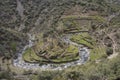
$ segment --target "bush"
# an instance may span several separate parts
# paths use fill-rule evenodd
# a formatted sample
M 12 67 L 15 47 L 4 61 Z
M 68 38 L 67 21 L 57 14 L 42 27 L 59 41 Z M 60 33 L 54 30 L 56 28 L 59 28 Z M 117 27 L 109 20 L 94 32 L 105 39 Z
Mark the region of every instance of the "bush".
M 55 76 L 56 74 L 55 73 L 51 71 L 52 72 L 46 71 L 42 71 L 44 72 L 39 73 L 38 78 L 38 80 L 52 80 Z
M 80 72 L 76 71 L 69 71 L 64 74 L 63 75 L 66 79 L 67 80 L 85 80 L 84 74 Z
M 26 72 L 26 69 L 23 73 L 23 75 L 27 75 L 32 74 L 32 70 L 27 70 Z
M 3 79 L 12 80 L 12 74 L 10 72 L 6 71 L 1 71 L 0 74 L 0 80 Z
M 110 47 L 108 47 L 106 51 L 106 52 L 108 56 L 112 54 L 113 54 L 113 49 Z

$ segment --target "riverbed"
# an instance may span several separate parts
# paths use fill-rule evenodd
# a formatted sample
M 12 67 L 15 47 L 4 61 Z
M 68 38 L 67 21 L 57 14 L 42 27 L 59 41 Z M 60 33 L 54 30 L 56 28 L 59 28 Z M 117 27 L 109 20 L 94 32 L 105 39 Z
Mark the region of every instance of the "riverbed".
M 18 58 L 13 60 L 13 64 L 16 68 L 17 67 L 25 69 L 29 69 L 27 70 L 31 69 L 36 70 L 34 69 L 49 70 L 62 70 L 72 66 L 81 65 L 85 63 L 89 58 L 89 49 L 88 48 L 84 46 L 85 47 L 80 47 L 84 45 L 78 44 L 76 43 L 71 41 L 70 39 L 70 35 L 67 35 L 62 38 L 63 41 L 68 44 L 74 45 L 78 47 L 79 57 L 80 57 L 79 60 L 74 61 L 66 63 L 57 64 L 53 64 L 49 63 L 51 64 L 47 63 L 49 64 L 40 65 L 36 63 L 29 63 L 24 61 L 22 57 L 22 56 L 26 49 L 32 47 L 34 44 L 33 40 L 35 39 L 34 35 L 28 34 L 29 38 L 29 43 L 25 46 L 24 47 L 21 51 L 16 54 L 18 54 Z

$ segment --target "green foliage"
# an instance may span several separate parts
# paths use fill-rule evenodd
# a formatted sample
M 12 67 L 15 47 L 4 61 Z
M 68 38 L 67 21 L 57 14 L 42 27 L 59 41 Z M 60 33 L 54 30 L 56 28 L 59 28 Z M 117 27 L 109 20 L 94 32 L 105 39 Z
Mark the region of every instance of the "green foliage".
M 91 49 L 90 56 L 90 60 L 93 61 L 98 60 L 104 58 L 106 58 L 107 57 L 106 52 L 106 47 L 103 45 L 98 45 L 100 46 L 96 45 L 95 45 L 93 49 Z
M 23 75 L 28 75 L 32 74 L 32 70 L 27 70 L 26 72 L 26 69 L 23 73 Z
M 32 51 L 34 50 L 30 48 L 26 50 L 23 55 L 23 59 L 28 62 L 36 62 L 36 60 L 40 60 L 40 56 L 39 58 L 34 51 Z
M 95 44 L 94 38 L 93 40 L 88 33 L 80 33 L 82 34 L 73 35 L 71 38 L 72 41 L 77 43 L 80 44 L 84 45 L 90 48 L 93 48 Z
M 13 52 L 16 52 L 17 43 L 15 42 L 11 42 L 10 46 Z
M 72 61 L 75 60 L 79 59 L 79 57 L 75 55 L 79 54 L 78 53 L 78 48 L 77 47 L 73 45 L 69 45 L 66 49 L 57 48 L 57 47 L 51 50 L 48 50 L 48 54 L 50 55 L 49 58 L 51 61 L 59 63 Z M 47 61 L 49 62 L 46 58 L 42 57 L 41 58 L 38 54 L 37 56 L 37 52 L 36 54 L 35 51 L 31 48 L 30 48 L 26 50 L 23 55 L 23 59 L 28 62 L 32 62 L 30 63 L 34 62 L 38 62 Z
M 10 58 L 15 55 L 11 54 L 11 49 L 14 53 L 18 49 L 24 46 L 23 44 L 25 44 L 27 40 L 26 39 L 24 35 L 21 35 L 21 33 L 26 32 L 25 34 L 29 32 L 37 33 L 38 31 L 38 34 L 43 33 L 44 35 L 43 37 L 39 37 L 39 39 L 45 38 L 50 39 L 48 37 L 60 39 L 58 37 L 62 35 L 66 32 L 71 33 L 78 32 L 81 30 L 85 30 L 89 31 L 91 29 L 90 24 L 91 21 L 96 21 L 95 23 L 94 32 L 90 32 L 94 34 L 96 34 L 97 33 L 94 33 L 98 31 L 98 35 L 96 39 L 103 40 L 104 38 L 100 39 L 101 37 L 99 32 L 101 31 L 99 24 L 99 23 L 102 24 L 107 22 L 107 17 L 109 17 L 108 15 L 115 13 L 120 10 L 119 0 L 66 0 L 33 0 L 35 1 L 29 0 L 20 0 L 24 8 L 24 13 L 23 13 L 25 18 L 22 19 L 16 10 L 16 1 L 12 0 L 1 0 L 0 2 L 1 8 L 0 6 L 0 11 L 2 11 L 0 17 L 1 17 L 0 24 L 0 55 L 4 55 L 4 57 Z M 33 80 L 36 80 L 38 77 L 38 80 L 91 80 L 119 80 L 120 78 L 120 62 L 119 55 L 116 59 L 108 60 L 103 58 L 107 58 L 106 52 L 109 56 L 114 51 L 110 48 L 106 49 L 107 48 L 102 45 L 96 45 L 96 40 L 90 37 L 92 36 L 86 33 L 82 33 L 82 34 L 73 35 L 71 39 L 73 41 L 79 44 L 85 45 L 91 49 L 90 57 L 90 61 L 87 63 L 83 65 L 72 67 L 69 68 L 60 72 L 55 73 L 54 71 L 48 71 L 42 72 L 37 76 L 38 75 L 33 76 Z M 78 50 L 76 46 L 71 45 L 67 46 L 67 48 L 63 47 L 59 48 L 57 42 L 51 42 L 55 44 L 55 47 L 50 48 L 46 49 L 47 53 L 47 57 L 53 61 L 60 62 L 77 60 L 80 57 L 76 56 L 78 55 Z M 23 55 L 23 59 L 28 62 L 39 62 L 46 59 L 41 57 L 36 54 L 36 50 L 40 51 L 41 45 L 44 45 L 43 42 L 38 42 L 36 48 L 35 46 L 35 51 L 31 48 L 27 49 Z M 113 26 L 117 26 L 116 30 L 119 29 L 120 21 L 119 15 L 111 20 L 109 25 L 106 25 L 109 27 L 104 28 L 104 25 L 102 25 L 103 29 L 105 29 L 112 26 L 111 30 L 107 32 L 109 33 L 112 29 L 113 31 Z M 69 15 L 62 17 L 60 16 L 64 15 L 64 12 L 70 9 L 74 6 L 76 6 L 76 5 L 80 6 L 81 10 L 78 10 L 77 15 Z M 0 71 L 0 79 L 5 79 L 3 78 L 10 80 L 13 75 L 11 75 L 11 73 L 7 71 Z M 63 24 L 60 32 L 59 31 L 59 28 L 56 30 L 57 23 L 61 20 L 62 18 Z M 116 43 L 119 49 L 119 34 L 118 32 L 117 38 L 114 36 Z M 22 25 L 20 23 L 25 24 L 25 28 L 21 31 L 16 30 Z M 98 15 L 89 16 L 89 12 L 97 13 Z M 24 73 L 27 75 L 31 74 L 31 71 L 29 71 Z M 98 64 L 93 61 L 102 60 Z M 82 25 L 82 23 L 86 24 L 87 26 Z M 71 10 L 72 13 L 69 14 L 75 14 Z M 36 26 L 36 20 L 38 24 Z M 81 19 L 77 21 L 76 19 Z M 92 35 L 95 37 L 97 35 Z M 101 16 L 99 15 L 104 15 L 105 16 Z M 83 13 L 85 13 L 85 17 L 84 15 Z M 81 23 L 78 22 L 80 21 Z M 115 30 L 114 33 L 116 32 Z M 59 36 L 58 33 L 60 34 Z
M 6 71 L 0 71 L 0 79 L 2 80 L 3 79 L 12 80 L 13 76 L 10 72 Z
M 50 71 L 41 71 L 43 72 L 39 73 L 38 78 L 38 80 L 53 80 L 53 78 L 57 76 L 59 73 L 59 72 L 54 71 L 56 72 Z M 57 74 L 56 75 L 56 73 L 57 73 Z
M 69 80 L 67 79 L 74 80 L 103 80 L 107 79 L 110 80 L 114 80 L 119 79 L 120 75 L 120 62 L 119 55 L 118 57 L 114 59 L 109 61 L 107 60 L 105 60 L 99 63 L 100 64 L 92 63 L 86 63 L 85 65 L 81 66 L 72 67 L 66 70 L 62 71 L 62 75 L 61 79 L 58 75 L 58 78 L 55 79 L 62 80 L 60 79 L 65 80 Z
M 109 46 L 106 51 L 107 55 L 109 55 L 113 54 L 113 48 L 109 48 Z
M 97 16 L 91 16 L 91 19 L 97 20 L 99 22 L 105 22 L 106 20 L 104 17 L 96 15 Z
M 75 71 L 71 71 L 64 74 L 65 76 L 66 74 L 65 78 L 66 76 L 66 80 L 70 80 L 68 79 L 73 80 L 85 80 L 84 77 L 84 75 L 80 72 Z

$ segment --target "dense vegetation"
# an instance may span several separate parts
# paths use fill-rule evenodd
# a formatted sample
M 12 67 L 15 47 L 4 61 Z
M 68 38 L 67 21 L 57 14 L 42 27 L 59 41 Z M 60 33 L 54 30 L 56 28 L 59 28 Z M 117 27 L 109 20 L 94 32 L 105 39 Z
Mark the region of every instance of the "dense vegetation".
M 120 0 L 0 0 L 0 62 L 0 79 L 13 80 L 28 80 L 26 79 L 35 80 L 120 80 L 120 23 Z M 51 62 L 54 63 L 62 63 L 74 61 L 79 59 L 78 54 L 78 48 L 74 45 L 68 44 L 61 40 L 67 35 L 71 34 L 70 40 L 78 44 L 82 44 L 90 49 L 90 58 L 88 62 L 83 65 L 76 66 L 70 67 L 64 70 L 58 71 L 60 70 L 52 71 L 30 70 L 26 70 L 12 66 L 12 60 L 19 57 L 17 53 L 28 43 L 28 33 L 34 35 L 35 35 L 34 46 L 30 47 L 31 48 L 26 49 L 22 56 L 24 61 L 31 63 L 47 64 Z

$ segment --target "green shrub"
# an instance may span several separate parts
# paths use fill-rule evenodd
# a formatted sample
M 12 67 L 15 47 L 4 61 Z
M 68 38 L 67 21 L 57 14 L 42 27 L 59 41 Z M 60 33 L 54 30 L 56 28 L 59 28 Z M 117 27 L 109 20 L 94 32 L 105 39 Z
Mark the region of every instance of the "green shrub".
M 112 54 L 113 54 L 113 48 L 109 47 L 108 47 L 106 51 L 106 52 L 108 56 Z

